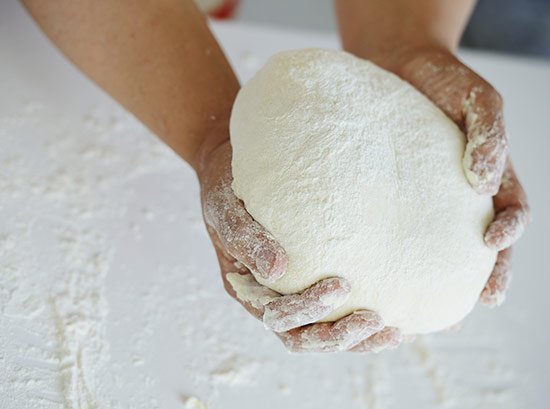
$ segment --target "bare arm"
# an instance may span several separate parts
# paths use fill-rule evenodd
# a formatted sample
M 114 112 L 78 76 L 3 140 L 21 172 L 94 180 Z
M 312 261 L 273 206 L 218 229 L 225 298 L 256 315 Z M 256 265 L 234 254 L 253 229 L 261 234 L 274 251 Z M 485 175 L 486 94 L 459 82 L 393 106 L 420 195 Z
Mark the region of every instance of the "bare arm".
M 323 279 L 301 294 L 283 296 L 257 284 L 255 276 L 274 281 L 284 273 L 287 262 L 286 252 L 248 213 L 231 188 L 231 147 L 229 141 L 229 122 L 232 105 L 239 88 L 238 82 L 224 55 L 208 28 L 204 18 L 191 0 L 24 0 L 24 4 L 48 36 L 78 67 L 168 144 L 196 170 L 200 182 L 203 211 L 208 231 L 217 253 L 223 280 L 228 292 L 278 334 L 288 348 L 297 351 L 330 351 L 347 349 L 361 342 L 379 347 L 381 338 L 388 339 L 381 347 L 392 346 L 401 336 L 398 331 L 384 331 L 384 337 L 368 338 L 382 330 L 383 323 L 376 313 L 365 311 L 354 313 L 332 324 L 310 324 L 326 316 L 346 300 L 350 290 L 348 282 L 339 278 Z M 243 296 L 251 293 L 260 296 L 265 302 Z
M 380 0 L 335 0 L 335 4 L 343 46 L 347 50 L 361 57 L 383 64 L 386 68 L 391 69 L 392 60 L 410 49 L 429 47 L 455 52 L 476 0 L 392 0 L 388 1 Z
M 199 163 L 197 155 L 202 144 L 208 139 L 207 143 L 216 144 L 217 135 L 227 134 L 230 109 L 240 86 L 224 55 L 210 31 L 203 16 L 191 0 L 166 0 L 146 1 L 124 0 L 59 0 L 55 1 L 24 0 L 23 3 L 44 31 L 69 59 L 101 87 L 124 106 L 196 169 Z

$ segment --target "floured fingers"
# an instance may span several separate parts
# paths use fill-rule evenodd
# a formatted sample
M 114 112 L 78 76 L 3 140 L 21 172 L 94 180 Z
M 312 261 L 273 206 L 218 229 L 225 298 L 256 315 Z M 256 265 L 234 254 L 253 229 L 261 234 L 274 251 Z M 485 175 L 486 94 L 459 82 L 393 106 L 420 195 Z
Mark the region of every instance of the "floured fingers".
M 494 219 L 488 227 L 484 238 L 487 245 L 491 248 L 499 251 L 508 248 L 521 237 L 526 227 L 530 221 L 530 212 L 526 195 L 515 173 L 510 160 L 508 160 L 499 191 L 493 199 L 496 214 Z
M 376 313 L 371 311 L 361 310 L 363 311 L 357 311 L 335 322 L 313 324 L 278 334 L 281 339 L 289 351 L 298 353 L 313 352 L 321 353 L 344 351 L 349 349 L 362 342 L 363 340 L 380 331 L 384 326 L 382 318 Z
M 256 222 L 246 210 L 242 202 L 235 196 L 229 180 L 219 183 L 204 194 L 204 212 L 206 222 L 216 233 L 222 246 L 235 258 L 245 265 L 254 275 L 269 282 L 274 282 L 284 274 L 288 260 L 284 250 L 260 224 Z
M 255 309 L 259 312 L 257 316 L 262 320 L 267 328 L 277 332 L 282 332 L 309 324 L 325 317 L 345 302 L 349 296 L 350 286 L 346 279 L 336 277 L 322 280 L 300 294 L 282 295 L 258 283 L 250 273 L 244 274 L 230 272 L 225 275 L 226 279 L 237 299 L 241 302 Z
M 464 170 L 467 178 L 472 187 L 480 194 L 495 195 L 499 189 L 506 162 L 508 144 L 503 122 L 502 99 L 498 93 L 490 85 L 479 79 L 479 84 L 473 86 L 463 103 L 463 115 L 467 139 L 467 143 L 463 159 Z
M 404 338 L 403 335 L 399 329 L 391 327 L 387 327 L 367 338 L 352 348 L 351 351 L 356 352 L 368 352 L 377 353 L 387 349 L 393 349 L 398 347 L 402 343 Z
M 511 256 L 512 254 L 511 247 L 498 253 L 497 260 L 494 268 L 480 296 L 480 301 L 484 304 L 490 307 L 500 306 L 504 300 L 506 291 L 508 288 L 511 281 Z
M 351 288 L 347 280 L 336 277 L 322 280 L 317 283 L 300 294 L 294 294 L 280 297 L 266 304 L 263 317 L 263 321 L 266 327 L 276 332 L 284 332 L 305 325 L 315 322 L 325 317 L 337 308 L 344 304 L 350 295 Z

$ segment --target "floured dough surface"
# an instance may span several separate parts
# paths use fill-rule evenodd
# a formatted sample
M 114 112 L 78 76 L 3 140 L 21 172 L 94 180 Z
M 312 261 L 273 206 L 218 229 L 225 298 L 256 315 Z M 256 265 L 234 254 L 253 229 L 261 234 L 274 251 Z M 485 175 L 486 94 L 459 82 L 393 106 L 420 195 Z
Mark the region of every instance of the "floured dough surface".
M 233 189 L 253 217 L 266 228 L 290 255 L 287 274 L 275 283 L 262 283 L 283 294 L 302 291 L 320 279 L 335 276 L 346 277 L 352 284 L 352 293 L 346 304 L 325 319 L 333 320 L 358 309 L 370 309 L 380 313 L 387 325 L 398 327 L 406 333 L 424 333 L 444 329 L 463 319 L 473 308 L 495 263 L 496 253 L 485 246 L 482 235 L 493 216 L 492 198 L 478 195 L 468 184 L 462 167 L 465 139 L 458 127 L 424 96 L 398 77 L 370 63 L 343 52 L 311 49 L 278 53 L 242 88 L 235 103 L 231 119 L 231 141 L 233 148 Z

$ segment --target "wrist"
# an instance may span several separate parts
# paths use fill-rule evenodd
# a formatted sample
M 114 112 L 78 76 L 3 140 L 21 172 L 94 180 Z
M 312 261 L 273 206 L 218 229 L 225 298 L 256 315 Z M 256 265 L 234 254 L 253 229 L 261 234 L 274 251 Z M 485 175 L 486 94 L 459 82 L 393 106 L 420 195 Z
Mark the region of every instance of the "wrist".
M 449 54 L 454 54 L 454 48 L 436 40 L 427 38 L 411 38 L 407 39 L 398 37 L 381 41 L 355 41 L 344 43 L 344 50 L 351 53 L 360 58 L 366 59 L 391 72 L 398 72 L 402 66 L 419 54 L 423 54 L 427 52 L 435 52 Z
M 414 50 L 427 49 L 434 49 L 448 53 L 454 53 L 457 47 L 464 28 L 474 4 L 474 0 L 449 1 L 433 0 L 399 0 L 385 1 L 363 0 L 336 0 L 335 4 L 339 27 L 344 49 L 362 58 L 368 59 L 390 70 L 394 67 L 400 65 L 400 61 L 414 54 Z
M 200 142 L 195 151 L 191 161 L 188 161 L 193 168 L 200 180 L 201 176 L 210 165 L 211 159 L 219 147 L 229 142 L 229 119 L 228 121 L 215 123 L 207 129 L 203 130 L 203 137 Z

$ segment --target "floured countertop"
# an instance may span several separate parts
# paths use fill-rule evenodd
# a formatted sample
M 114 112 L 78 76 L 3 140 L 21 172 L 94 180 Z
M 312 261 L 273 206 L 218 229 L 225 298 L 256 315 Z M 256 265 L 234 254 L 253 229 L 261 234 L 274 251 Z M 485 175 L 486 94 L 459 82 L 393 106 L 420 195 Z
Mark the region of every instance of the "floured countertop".
M 191 169 L 128 114 L 68 64 L 37 29 L 17 1 L 0 5 L 0 278 L 0 409 L 121 408 L 247 409 L 252 408 L 446 408 L 550 408 L 547 400 L 550 334 L 548 323 L 550 277 L 548 264 L 550 223 L 548 182 L 550 142 L 550 63 L 464 52 L 463 58 L 496 86 L 504 96 L 513 158 L 530 198 L 535 221 L 516 248 L 513 286 L 504 305 L 494 310 L 478 307 L 459 332 L 420 337 L 412 344 L 377 355 L 289 356 L 280 343 L 223 291 L 214 253 L 202 224 L 197 183 Z M 233 25 L 214 25 L 214 29 L 242 79 L 247 79 L 273 53 L 288 48 L 337 47 L 336 37 Z

